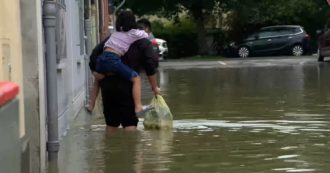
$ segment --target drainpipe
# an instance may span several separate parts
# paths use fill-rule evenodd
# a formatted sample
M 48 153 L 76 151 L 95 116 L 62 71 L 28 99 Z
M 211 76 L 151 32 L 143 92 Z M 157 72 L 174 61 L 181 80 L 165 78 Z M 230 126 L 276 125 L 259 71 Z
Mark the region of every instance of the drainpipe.
M 59 146 L 58 123 L 58 116 L 57 93 L 57 65 L 56 42 L 56 23 L 57 5 L 55 1 L 49 0 L 45 0 L 43 6 L 43 21 L 45 38 L 46 52 L 45 58 L 46 64 L 46 72 L 47 108 L 47 121 L 48 139 L 47 143 L 48 159 L 50 161 L 57 161 L 58 157 Z
M 92 33 L 91 8 L 91 1 L 86 2 L 86 0 L 84 5 L 85 7 L 84 13 L 85 17 L 84 16 L 85 21 L 84 25 L 85 29 L 85 45 L 86 49 L 85 60 L 85 69 L 86 93 L 86 97 L 85 106 L 87 107 L 89 103 L 90 97 L 90 91 L 92 90 L 93 84 L 92 75 L 89 69 L 89 56 L 91 55 L 92 49 Z
M 114 14 L 112 19 L 113 23 L 113 28 L 114 26 L 113 30 L 116 31 L 116 26 L 115 28 L 116 22 L 116 14 L 119 9 L 123 6 L 126 0 L 123 0 L 116 8 L 115 6 Z
M 91 45 L 92 39 L 92 32 L 91 34 L 92 30 L 91 21 L 90 19 L 87 19 L 86 18 L 85 23 L 86 39 L 85 37 L 86 41 L 86 51 L 87 55 L 90 55 L 92 51 L 92 43 Z
M 91 32 L 92 32 L 91 20 L 89 19 L 85 19 L 85 40 L 86 50 L 85 61 L 85 65 L 86 71 L 85 69 L 86 75 L 86 90 L 87 88 L 86 95 L 86 106 L 88 106 L 90 98 L 90 91 L 92 90 L 93 82 L 91 73 L 89 69 L 89 56 L 91 55 L 92 49 L 92 43 L 91 45 L 92 40 L 92 36 Z

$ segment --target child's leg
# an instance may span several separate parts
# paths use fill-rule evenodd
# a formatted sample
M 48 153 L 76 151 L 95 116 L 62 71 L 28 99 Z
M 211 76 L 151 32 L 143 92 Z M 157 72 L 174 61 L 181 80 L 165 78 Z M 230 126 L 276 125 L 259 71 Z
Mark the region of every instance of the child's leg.
M 131 81 L 133 84 L 132 89 L 132 93 L 135 106 L 135 112 L 139 112 L 143 111 L 143 108 L 141 100 L 141 79 L 137 72 L 132 69 L 123 63 L 122 63 L 120 59 L 117 60 L 119 60 L 119 64 L 118 62 L 112 65 L 113 72 L 114 72 L 120 75 L 127 80 Z M 117 57 L 112 57 L 112 61 L 113 60 Z
M 99 82 L 104 76 L 101 74 L 94 72 L 93 73 L 93 74 L 95 78 L 92 89 L 91 93 L 90 98 L 89 104 L 87 110 L 90 112 L 92 112 L 95 106 L 96 101 L 99 91 L 100 85 L 99 87 Z
M 95 106 L 96 100 L 99 90 L 99 82 L 96 80 L 95 80 L 93 85 L 90 97 L 89 104 L 87 110 L 90 112 L 92 112 Z
M 133 84 L 132 88 L 132 92 L 133 98 L 135 105 L 135 112 L 139 112 L 143 111 L 143 109 L 141 99 L 141 77 L 139 76 L 135 76 L 137 77 L 133 77 L 131 80 Z

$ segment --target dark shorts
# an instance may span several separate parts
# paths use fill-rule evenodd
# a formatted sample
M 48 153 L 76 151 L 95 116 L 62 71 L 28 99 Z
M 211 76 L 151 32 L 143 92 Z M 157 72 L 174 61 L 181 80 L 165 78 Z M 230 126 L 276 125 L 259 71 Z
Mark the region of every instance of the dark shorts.
M 121 125 L 124 127 L 131 126 L 137 126 L 138 120 L 135 114 L 135 109 L 134 102 L 132 94 L 132 82 L 126 80 L 119 76 L 108 76 L 100 82 L 101 90 L 103 105 L 103 111 L 105 119 L 107 125 L 113 127 L 117 127 Z
M 96 67 L 96 71 L 99 73 L 109 73 L 109 72 L 118 74 L 127 80 L 131 81 L 132 78 L 138 76 L 137 72 L 136 72 L 123 63 L 122 63 L 121 59 L 117 54 L 110 52 L 104 51 L 97 59 Z

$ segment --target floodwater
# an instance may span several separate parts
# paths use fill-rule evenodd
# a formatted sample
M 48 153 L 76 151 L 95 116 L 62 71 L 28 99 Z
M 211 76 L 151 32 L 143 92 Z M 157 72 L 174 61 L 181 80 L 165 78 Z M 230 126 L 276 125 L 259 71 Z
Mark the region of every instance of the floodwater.
M 187 172 L 206 173 L 221 173 L 308 172 L 330 173 L 330 63 L 309 63 L 303 64 L 274 66 L 270 65 L 258 66 L 242 65 L 226 67 L 167 68 L 160 69 L 160 83 L 164 97 L 168 104 L 174 116 L 174 129 L 169 131 L 143 131 L 143 125 L 139 126 L 139 131 L 130 133 L 120 130 L 112 136 L 104 134 L 104 123 L 102 118 L 85 117 L 83 122 L 91 122 L 86 124 L 77 122 L 65 138 L 65 144 L 61 151 L 65 159 L 61 160 L 60 172 L 71 173 L 77 172 L 100 173 L 151 173 L 158 172 L 181 173 Z M 152 98 L 147 86 L 144 90 L 144 102 L 148 102 Z

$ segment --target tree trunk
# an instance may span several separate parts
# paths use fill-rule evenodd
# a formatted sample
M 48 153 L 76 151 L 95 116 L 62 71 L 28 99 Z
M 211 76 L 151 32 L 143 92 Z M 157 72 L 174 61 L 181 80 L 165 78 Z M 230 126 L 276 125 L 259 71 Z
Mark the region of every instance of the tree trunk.
M 193 12 L 193 16 L 196 23 L 197 38 L 198 44 L 198 52 L 200 55 L 204 55 L 208 54 L 208 47 L 209 47 L 207 43 L 206 34 L 205 26 L 204 22 L 204 18 L 203 14 L 201 10 L 198 10 Z

